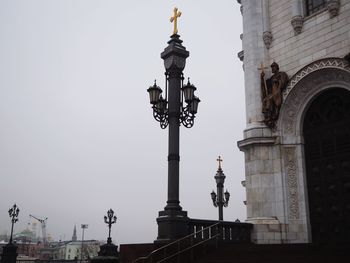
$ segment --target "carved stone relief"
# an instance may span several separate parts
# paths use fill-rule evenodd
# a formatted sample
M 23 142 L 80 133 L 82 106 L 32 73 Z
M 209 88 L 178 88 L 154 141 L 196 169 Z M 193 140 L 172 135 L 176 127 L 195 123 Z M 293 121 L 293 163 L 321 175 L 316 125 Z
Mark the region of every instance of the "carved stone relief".
M 329 58 L 317 61 L 303 68 L 293 76 L 283 93 L 283 99 L 284 103 L 281 109 L 281 116 L 279 124 L 282 131 L 286 134 L 295 134 L 299 113 L 305 103 L 306 105 L 307 100 L 311 98 L 314 93 L 326 84 L 337 83 L 342 83 L 347 86 L 350 84 L 350 69 L 349 65 L 345 59 L 337 58 Z
M 271 32 L 269 31 L 265 31 L 263 34 L 263 40 L 265 45 L 267 49 L 269 49 L 271 45 L 273 37 Z
M 296 158 L 295 147 L 286 147 L 284 150 L 284 154 L 283 156 L 286 169 L 287 194 L 288 199 L 288 203 L 289 219 L 299 219 L 299 205 L 298 194 L 297 163 Z
M 327 3 L 327 7 L 330 14 L 331 19 L 332 18 L 338 15 L 340 6 L 340 0 L 328 0 Z
M 303 18 L 300 14 L 299 16 L 294 16 L 291 21 L 291 24 L 293 27 L 295 35 L 297 35 L 301 33 L 303 26 L 304 19 Z

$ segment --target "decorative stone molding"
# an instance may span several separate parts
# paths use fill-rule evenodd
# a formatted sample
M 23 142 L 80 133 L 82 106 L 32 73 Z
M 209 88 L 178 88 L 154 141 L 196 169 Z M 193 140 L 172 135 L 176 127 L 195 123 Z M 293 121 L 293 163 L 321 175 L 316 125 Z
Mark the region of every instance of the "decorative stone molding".
M 304 20 L 302 16 L 298 15 L 299 16 L 294 16 L 291 21 L 291 24 L 293 27 L 295 35 L 297 35 L 301 33 L 303 26 L 303 22 Z
M 298 125 L 300 125 L 299 120 L 301 112 L 309 100 L 322 88 L 334 85 L 348 87 L 350 88 L 350 67 L 346 60 L 341 58 L 328 58 L 326 59 L 318 60 L 306 66 L 295 74 L 291 79 L 287 87 L 283 93 L 283 100 L 284 102 L 282 106 L 278 126 L 284 135 L 299 135 L 301 134 L 296 134 Z
M 289 219 L 299 219 L 299 214 L 300 216 L 299 210 L 298 189 L 297 172 L 296 151 L 295 147 L 286 147 L 285 149 L 284 147 L 284 152 L 283 156 L 286 170 L 286 176 L 288 200 L 288 211 Z
M 300 70 L 290 79 L 289 83 L 283 93 L 283 100 L 284 102 L 286 98 L 295 85 L 302 79 L 306 76 L 318 70 L 327 68 L 331 68 L 342 69 L 350 72 L 350 66 L 345 59 L 339 58 L 326 58 L 314 62 L 306 66 Z
M 340 7 L 340 0 L 328 0 L 327 3 L 327 7 L 330 14 L 331 19 L 332 18 L 338 15 Z
M 269 49 L 272 42 L 273 37 L 271 32 L 269 31 L 265 31 L 263 34 L 263 40 L 265 45 L 267 49 Z
M 274 145 L 276 142 L 277 138 L 275 137 L 251 137 L 253 138 L 248 138 L 237 142 L 237 145 L 241 151 L 245 151 L 246 150 L 250 147 L 256 145 Z

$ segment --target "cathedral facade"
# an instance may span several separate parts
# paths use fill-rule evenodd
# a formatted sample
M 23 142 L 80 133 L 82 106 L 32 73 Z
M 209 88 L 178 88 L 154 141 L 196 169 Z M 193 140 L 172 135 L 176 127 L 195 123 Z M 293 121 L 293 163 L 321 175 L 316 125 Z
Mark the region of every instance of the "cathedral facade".
M 254 224 L 253 241 L 257 243 L 309 243 L 314 242 L 349 241 L 350 231 L 350 0 L 236 0 L 240 4 L 243 19 L 242 50 L 238 55 L 243 62 L 246 99 L 246 126 L 242 140 L 238 142 L 238 148 L 245 153 L 245 177 L 247 221 Z

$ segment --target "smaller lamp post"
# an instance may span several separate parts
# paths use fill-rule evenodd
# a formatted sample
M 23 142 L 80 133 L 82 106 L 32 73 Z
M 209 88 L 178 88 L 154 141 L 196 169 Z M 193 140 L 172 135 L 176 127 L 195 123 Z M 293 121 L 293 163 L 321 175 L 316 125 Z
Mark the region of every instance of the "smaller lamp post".
M 225 176 L 221 167 L 221 162 L 223 161 L 220 156 L 219 156 L 217 160 L 219 162 L 219 166 L 216 174 L 215 177 L 214 176 L 217 186 L 217 194 L 213 191 L 211 192 L 211 196 L 213 203 L 214 207 L 218 207 L 219 213 L 219 220 L 223 221 L 223 207 L 227 207 L 229 202 L 230 194 L 227 190 L 223 193 L 224 184 L 226 176 Z
M 10 239 L 9 243 L 12 244 L 13 236 L 13 229 L 14 225 L 18 220 L 18 215 L 20 210 L 19 209 L 15 203 L 11 209 L 10 208 L 8 212 L 11 219 L 12 224 L 11 228 L 11 232 Z
M 109 231 L 109 235 L 106 244 L 100 246 L 100 251 L 98 252 L 98 256 L 94 258 L 89 262 L 93 263 L 119 263 L 119 257 L 118 246 L 117 246 L 112 243 L 111 234 L 111 229 L 112 225 L 116 223 L 117 219 L 118 218 L 114 215 L 114 211 L 111 209 L 107 211 L 107 216 L 104 216 L 104 222 L 108 225 Z
M 12 224 L 11 227 L 11 232 L 10 239 L 9 243 L 5 246 L 3 248 L 1 257 L 0 262 L 3 263 L 16 263 L 17 257 L 17 247 L 16 245 L 12 243 L 13 239 L 13 229 L 14 225 L 18 220 L 18 215 L 20 210 L 16 204 L 13 204 L 15 205 L 11 208 L 10 208 L 8 212 L 11 219 Z
M 111 244 L 112 243 L 111 236 L 111 230 L 112 224 L 116 223 L 117 218 L 114 214 L 114 211 L 111 209 L 107 211 L 107 216 L 104 216 L 104 220 L 107 225 L 108 225 L 109 229 L 109 235 L 107 240 L 107 244 Z

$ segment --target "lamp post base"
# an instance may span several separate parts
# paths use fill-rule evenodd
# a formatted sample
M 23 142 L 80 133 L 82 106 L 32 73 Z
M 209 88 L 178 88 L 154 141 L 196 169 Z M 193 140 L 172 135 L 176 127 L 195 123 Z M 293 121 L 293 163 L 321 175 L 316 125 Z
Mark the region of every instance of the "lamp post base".
M 98 252 L 98 256 L 92 259 L 91 262 L 92 263 L 119 263 L 119 257 L 118 246 L 117 246 L 112 243 L 110 238 L 108 238 L 108 243 L 101 246 L 100 247 L 100 251 Z
M 0 263 L 16 263 L 17 255 L 17 246 L 11 243 L 9 243 L 3 247 L 3 250 Z
M 189 219 L 186 211 L 170 210 L 166 210 L 164 211 L 160 211 L 157 219 L 158 229 L 158 236 L 154 243 L 163 244 L 172 242 L 180 238 L 187 236 L 189 232 L 188 227 Z

